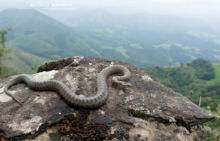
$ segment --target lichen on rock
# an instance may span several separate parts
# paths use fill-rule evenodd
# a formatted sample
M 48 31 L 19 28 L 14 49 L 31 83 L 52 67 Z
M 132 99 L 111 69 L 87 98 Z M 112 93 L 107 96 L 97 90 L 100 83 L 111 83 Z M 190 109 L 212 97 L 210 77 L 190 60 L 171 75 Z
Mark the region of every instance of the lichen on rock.
M 34 91 L 30 89 L 24 84 L 18 84 L 10 88 L 16 98 L 23 102 L 23 106 L 20 106 L 4 93 L 0 95 L 0 108 L 1 112 L 0 119 L 0 136 L 12 140 L 26 140 L 30 141 L 45 140 L 57 141 L 64 140 L 138 140 L 150 140 L 159 141 L 163 140 L 178 141 L 190 140 L 188 141 L 198 140 L 205 141 L 208 133 L 202 125 L 205 122 L 215 119 L 215 116 L 199 107 L 181 95 L 166 87 L 146 72 L 139 70 L 131 64 L 118 61 L 78 56 L 73 58 L 67 58 L 49 63 L 44 64 L 39 70 L 40 72 L 33 75 L 37 80 L 58 80 L 64 83 L 74 92 L 79 95 L 90 96 L 95 95 L 97 91 L 96 80 L 97 75 L 101 70 L 110 65 L 117 64 L 124 65 L 130 70 L 132 75 L 129 81 L 133 86 L 118 86 L 112 83 L 111 79 L 108 79 L 108 99 L 104 105 L 96 109 L 85 109 L 73 107 L 67 104 L 56 92 L 50 91 Z M 3 86 L 17 76 L 12 76 L 0 81 L 0 91 L 3 91 Z

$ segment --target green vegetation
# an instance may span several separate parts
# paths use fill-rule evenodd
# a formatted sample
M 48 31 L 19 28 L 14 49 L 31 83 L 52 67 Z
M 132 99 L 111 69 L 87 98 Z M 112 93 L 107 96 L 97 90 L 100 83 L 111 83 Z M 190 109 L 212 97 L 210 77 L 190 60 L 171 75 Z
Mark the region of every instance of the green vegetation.
M 3 72 L 5 68 L 5 66 L 3 64 L 3 58 L 6 54 L 8 52 L 8 48 L 7 50 L 5 45 L 6 39 L 6 34 L 8 33 L 9 29 L 7 30 L 0 30 L 0 45 L 1 43 L 0 50 L 0 77 L 3 77 L 5 73 Z
M 0 28 L 4 29 L 9 28 L 11 29 L 7 36 L 7 46 L 12 48 L 16 48 L 23 51 L 45 58 L 50 59 L 56 59 L 81 55 L 90 56 L 94 56 L 98 57 L 97 50 L 90 46 L 96 43 L 89 43 L 93 41 L 87 41 L 87 38 L 85 38 L 67 26 L 37 11 L 33 10 L 27 10 L 9 9 L 4 11 L 0 12 Z
M 215 71 L 216 77 L 213 79 L 209 81 L 207 81 L 208 86 L 209 85 L 213 85 L 218 83 L 219 85 L 220 83 L 220 63 L 213 63 L 213 66 Z
M 215 35 L 216 33 L 211 34 L 212 30 L 209 30 L 209 27 L 196 19 L 181 18 L 169 16 L 146 13 L 129 13 L 117 11 L 118 12 L 112 12 L 105 10 L 85 10 L 81 9 L 74 13 L 61 18 L 52 13 L 55 17 L 70 26 L 79 33 L 86 35 L 90 40 L 98 42 L 95 47 L 100 52 L 102 57 L 120 60 L 132 63 L 138 67 L 157 65 L 155 66 L 165 66 L 169 64 L 174 65 L 181 62 L 186 63 L 191 61 L 196 58 L 204 58 L 211 61 L 217 61 L 216 51 L 219 47 L 208 35 Z M 126 49 L 126 55 L 122 53 L 115 54 L 117 47 L 122 47 Z M 105 49 L 106 45 L 112 48 L 110 49 Z M 189 23 L 196 23 L 199 25 L 195 25 Z M 207 35 L 206 37 L 199 34 Z M 208 29 L 205 32 L 204 29 Z
M 5 46 L 6 40 L 6 36 L 9 30 L 10 32 L 10 29 L 9 29 L 7 30 L 0 30 L 0 36 L 1 34 L 0 40 L 0 44 L 3 46 L 1 47 L 5 49 L 7 47 Z
M 35 73 L 38 67 L 45 62 L 49 60 L 46 59 L 32 54 L 16 49 L 10 49 L 10 53 L 9 51 L 2 59 L 2 63 L 4 67 L 4 68 L 2 71 L 2 77 L 4 77 L 15 74 L 26 73 Z
M 46 59 L 33 55 L 17 49 L 10 49 L 7 47 L 6 49 L 6 36 L 9 30 L 9 29 L 7 30 L 0 30 L 0 45 L 1 43 L 0 52 L 0 77 L 5 77 L 13 74 L 22 73 L 31 73 L 36 72 L 38 66 L 43 63 Z
M 212 129 L 219 130 L 220 124 L 220 85 L 219 81 L 220 71 L 219 72 L 220 65 L 217 63 L 212 64 L 209 62 L 202 59 L 195 59 L 197 60 L 193 60 L 191 63 L 185 64 L 180 65 L 182 66 L 158 67 L 147 67 L 143 69 L 147 71 L 153 76 L 160 79 L 162 83 L 187 97 L 192 100 L 195 104 L 199 105 L 199 100 L 201 95 L 202 100 L 201 103 L 201 107 L 215 114 L 219 117 L 215 122 L 210 122 L 206 124 L 212 128 Z M 212 140 L 210 137 L 210 141 Z
M 196 70 L 196 74 L 195 72 L 196 77 L 202 80 L 210 80 L 214 78 L 215 76 L 214 68 L 213 67 L 211 63 L 202 59 L 195 59 L 197 60 L 193 60 L 191 63 L 187 64 L 192 67 Z
M 200 96 L 202 97 L 202 101 L 201 106 L 205 108 L 208 106 L 212 109 L 210 110 L 216 110 L 217 107 L 220 102 L 220 84 L 216 83 L 212 85 L 207 85 L 207 82 L 215 80 L 216 78 L 219 74 L 215 74 L 216 70 L 215 69 L 211 63 L 202 59 L 197 59 L 193 61 L 192 62 L 185 65 L 169 67 L 147 67 L 143 69 L 147 71 L 151 74 L 151 75 L 160 79 L 162 83 L 178 92 L 179 92 L 185 96 L 190 97 L 190 93 L 192 90 L 192 101 L 197 104 L 198 104 Z
M 215 43 L 193 36 L 196 34 L 189 34 L 184 31 L 190 31 L 190 29 L 182 28 L 173 29 L 174 31 L 167 30 L 171 24 L 166 21 L 163 21 L 164 24 L 157 23 L 158 21 L 152 20 L 145 20 L 151 18 L 156 19 L 161 17 L 144 17 L 138 16 L 132 17 L 132 22 L 129 17 L 118 14 L 102 15 L 100 11 L 81 14 L 81 12 L 71 14 L 72 18 L 68 23 L 76 26 L 72 27 L 68 26 L 35 10 L 28 9 L 24 10 L 14 9 L 8 9 L 0 12 L 0 29 L 11 29 L 7 36 L 7 47 L 14 48 L 48 59 L 56 59 L 81 55 L 86 56 L 100 57 L 104 58 L 124 61 L 129 62 L 139 67 L 156 65 L 160 66 L 164 66 L 169 64 L 173 65 L 181 62 L 185 63 L 190 61 L 194 58 L 202 57 L 214 61 L 216 60 L 215 56 L 216 54 L 215 49 L 219 47 Z M 152 21 L 155 21 L 156 23 L 148 23 Z M 183 31 L 179 31 L 179 29 L 183 29 Z M 209 50 L 206 49 L 208 45 Z

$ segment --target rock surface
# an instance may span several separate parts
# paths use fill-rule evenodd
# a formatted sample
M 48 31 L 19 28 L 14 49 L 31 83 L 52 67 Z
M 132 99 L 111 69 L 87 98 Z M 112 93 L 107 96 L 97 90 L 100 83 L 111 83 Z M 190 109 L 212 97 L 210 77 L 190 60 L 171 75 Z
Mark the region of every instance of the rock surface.
M 202 126 L 202 123 L 215 119 L 215 116 L 194 104 L 186 98 L 166 87 L 150 76 L 147 72 L 141 71 L 132 65 L 123 62 L 101 59 L 85 57 L 75 57 L 60 60 L 60 61 L 45 64 L 39 68 L 41 72 L 32 75 L 37 80 L 59 80 L 66 84 L 73 92 L 87 96 L 96 95 L 96 76 L 102 69 L 110 65 L 116 64 L 120 64 L 128 67 L 132 74 L 129 82 L 133 86 L 120 86 L 111 82 L 111 79 L 108 79 L 108 90 L 109 96 L 106 104 L 96 109 L 82 109 L 69 106 L 56 92 L 50 91 L 35 91 L 31 90 L 24 84 L 18 84 L 10 89 L 18 100 L 24 103 L 22 107 L 4 93 L 0 94 L 0 137 L 7 138 L 7 140 L 47 141 L 89 140 L 127 140 L 172 141 L 189 141 L 198 140 L 205 141 L 208 134 L 208 130 Z M 0 92 L 3 92 L 3 86 L 17 76 L 13 76 L 0 81 Z

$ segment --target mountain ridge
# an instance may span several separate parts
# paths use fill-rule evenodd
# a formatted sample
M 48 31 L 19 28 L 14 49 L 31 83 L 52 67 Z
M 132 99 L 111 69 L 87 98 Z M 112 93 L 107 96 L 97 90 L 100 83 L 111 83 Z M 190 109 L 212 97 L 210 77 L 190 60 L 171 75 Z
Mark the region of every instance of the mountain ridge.
M 89 44 L 83 41 L 81 35 L 79 35 L 67 26 L 35 10 L 27 10 L 10 9 L 0 12 L 0 28 L 6 29 L 9 28 L 11 29 L 7 36 L 8 41 L 7 42 L 8 46 L 21 49 L 33 54 L 51 59 L 54 59 L 67 56 L 72 56 L 77 55 L 83 52 L 94 55 L 94 54 L 90 49 Z M 15 21 L 18 19 L 17 24 Z M 10 22 L 12 24 L 6 24 Z
M 87 9 L 76 9 L 73 13 L 69 14 L 64 11 L 59 15 L 60 11 L 56 13 L 44 12 L 45 13 L 64 23 L 65 23 L 81 33 L 89 36 L 90 38 L 99 40 L 106 48 L 113 48 L 117 51 L 120 51 L 121 55 L 124 56 L 123 60 L 128 60 L 134 64 L 142 67 L 152 65 L 167 65 L 171 64 L 173 65 L 183 63 L 187 63 L 196 58 L 204 58 L 213 61 L 219 61 L 219 54 L 215 51 L 219 50 L 219 42 L 220 36 L 219 32 L 215 31 L 217 27 L 204 20 L 188 17 L 181 17 L 173 15 L 162 15 L 150 13 L 131 12 L 131 13 L 120 10 L 112 10 L 99 8 L 97 9 Z
M 93 11 L 94 17 L 90 16 L 90 21 L 87 22 L 86 17 L 81 17 L 81 19 L 75 15 L 76 18 L 73 18 L 72 22 L 79 22 L 78 26 L 74 27 L 70 27 L 63 23 L 52 18 L 36 10 L 30 9 L 8 9 L 0 12 L 0 29 L 4 29 L 11 28 L 7 36 L 7 44 L 9 47 L 16 48 L 41 57 L 49 59 L 56 59 L 75 56 L 88 56 L 119 60 L 132 63 L 138 67 L 151 66 L 149 65 L 162 66 L 173 64 L 187 63 L 196 58 L 204 58 L 213 61 L 218 61 L 219 55 L 214 49 L 219 47 L 218 45 L 208 40 L 200 39 L 196 33 L 194 32 L 189 35 L 185 33 L 178 32 L 174 32 L 170 29 L 162 30 L 163 25 L 159 24 L 155 25 L 162 25 L 157 30 L 157 26 L 151 29 L 151 27 L 141 26 L 148 23 L 145 18 L 143 22 L 140 15 L 138 21 L 134 23 L 136 17 L 132 20 L 128 17 L 122 18 L 117 21 L 112 17 L 108 17 L 104 15 L 99 16 L 97 21 L 94 13 Z M 105 16 L 105 20 L 101 19 Z

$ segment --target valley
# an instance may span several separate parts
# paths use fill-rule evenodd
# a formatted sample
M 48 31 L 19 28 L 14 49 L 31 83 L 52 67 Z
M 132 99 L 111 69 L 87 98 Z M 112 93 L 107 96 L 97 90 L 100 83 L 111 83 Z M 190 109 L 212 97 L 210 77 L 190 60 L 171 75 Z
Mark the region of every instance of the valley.
M 136 14 L 128 16 L 126 13 L 117 14 L 106 11 L 78 11 L 71 14 L 71 16 L 64 16 L 61 18 L 58 16 L 44 11 L 40 12 L 32 9 L 7 9 L 0 12 L 0 29 L 11 29 L 7 36 L 7 46 L 11 48 L 15 48 L 46 59 L 56 59 L 75 56 L 88 56 L 119 60 L 131 63 L 138 67 L 151 66 L 160 66 L 175 65 L 183 63 L 187 63 L 196 58 L 203 58 L 210 61 L 219 61 L 219 33 L 211 33 L 206 30 L 210 28 L 206 23 L 196 26 L 203 21 L 192 19 L 182 19 L 177 17 L 169 18 L 162 18 L 164 15 L 150 15 Z M 196 24 L 191 26 L 190 22 L 194 22 Z M 171 21 L 175 21 L 173 26 Z

